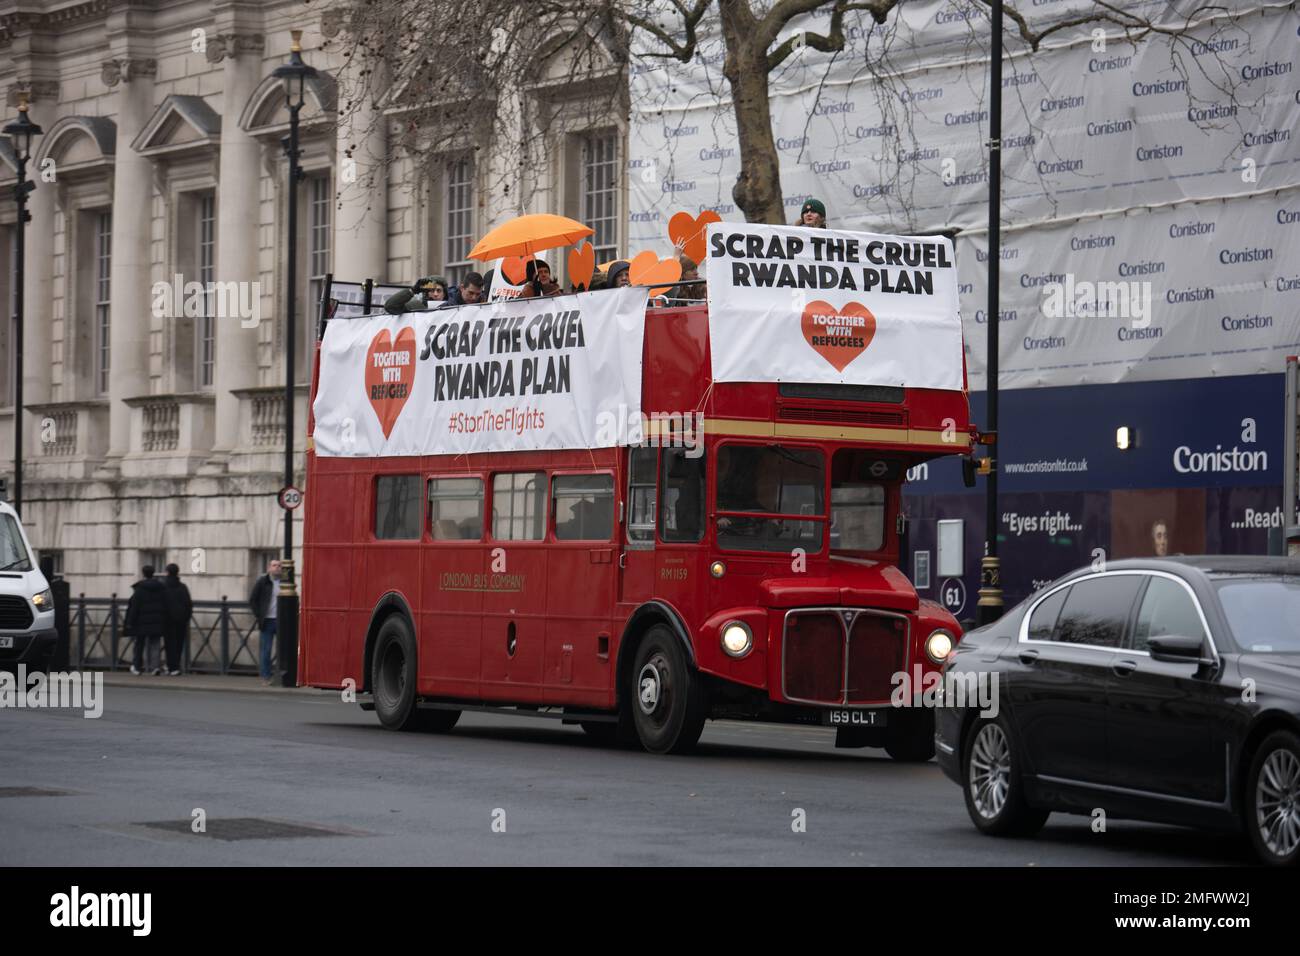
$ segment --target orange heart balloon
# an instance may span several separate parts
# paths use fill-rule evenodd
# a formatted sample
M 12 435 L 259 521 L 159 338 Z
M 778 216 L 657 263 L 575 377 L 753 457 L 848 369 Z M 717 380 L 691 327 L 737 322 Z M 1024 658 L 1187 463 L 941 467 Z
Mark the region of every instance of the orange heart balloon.
M 681 265 L 676 257 L 660 259 L 656 253 L 650 250 L 644 250 L 631 260 L 629 268 L 629 282 L 633 285 L 647 285 L 657 282 L 676 282 L 681 277 Z M 671 287 L 651 288 L 650 296 L 661 295 Z
M 706 241 L 708 224 L 721 221 L 720 214 L 711 210 L 705 210 L 695 217 L 684 211 L 675 214 L 669 219 L 668 234 L 675 247 L 680 247 L 685 254 L 699 265 L 707 255 Z
M 569 251 L 568 256 L 568 269 L 570 284 L 575 287 L 588 288 L 592 277 L 595 265 L 594 247 L 588 242 L 584 242 L 578 247 Z
M 530 254 L 526 256 L 513 256 L 504 258 L 501 263 L 501 272 L 511 285 L 520 285 L 526 280 L 526 263 L 534 257 Z

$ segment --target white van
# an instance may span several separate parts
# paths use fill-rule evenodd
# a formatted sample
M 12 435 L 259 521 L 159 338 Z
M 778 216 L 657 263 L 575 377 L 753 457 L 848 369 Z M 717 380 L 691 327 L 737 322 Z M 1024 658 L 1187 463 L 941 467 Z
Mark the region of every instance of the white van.
M 35 555 L 17 514 L 7 502 L 0 500 L 0 668 L 11 668 L 22 662 L 31 670 L 46 671 L 56 645 L 57 633 L 55 629 L 52 594 L 48 582 L 38 567 Z

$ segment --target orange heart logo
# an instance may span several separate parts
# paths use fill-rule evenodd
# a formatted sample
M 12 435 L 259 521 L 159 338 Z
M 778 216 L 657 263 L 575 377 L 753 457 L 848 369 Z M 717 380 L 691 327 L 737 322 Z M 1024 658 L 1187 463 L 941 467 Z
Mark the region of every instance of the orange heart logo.
M 698 264 L 702 263 L 707 253 L 706 232 L 708 224 L 721 221 L 720 214 L 711 210 L 705 210 L 695 217 L 684 211 L 674 214 L 670 219 L 668 225 L 668 234 L 675 247 L 681 248 L 683 253 Z
M 415 376 L 416 340 L 414 328 L 407 326 L 398 331 L 395 342 L 387 329 L 381 330 L 370 343 L 366 359 L 365 382 L 367 395 L 381 425 L 385 438 L 389 437 L 399 415 L 409 396 Z
M 501 272 L 511 285 L 521 285 L 527 277 L 526 268 L 526 263 L 534 257 L 530 254 L 525 256 L 513 256 L 504 258 L 501 263 Z
M 629 283 L 633 285 L 648 285 L 655 282 L 676 282 L 681 277 L 681 263 L 674 257 L 660 260 L 656 253 L 646 249 L 631 260 L 629 268 Z M 666 286 L 651 289 L 650 296 L 661 295 L 671 287 Z
M 588 288 L 594 271 L 595 264 L 594 249 L 590 242 L 584 242 L 578 247 L 569 251 L 568 256 L 568 269 L 570 284 L 576 288 Z
M 876 318 L 866 307 L 853 301 L 838 309 L 827 302 L 818 300 L 808 304 L 804 310 L 801 324 L 804 337 L 813 348 L 840 373 L 865 350 L 873 339 L 876 329 Z

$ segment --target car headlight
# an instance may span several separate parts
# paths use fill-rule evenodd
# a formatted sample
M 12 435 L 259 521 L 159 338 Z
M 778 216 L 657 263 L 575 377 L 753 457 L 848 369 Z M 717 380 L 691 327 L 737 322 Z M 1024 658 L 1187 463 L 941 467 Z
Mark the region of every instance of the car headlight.
M 750 628 L 742 622 L 738 621 L 726 623 L 721 630 L 721 643 L 724 650 L 728 655 L 734 658 L 742 658 L 749 653 L 753 645 L 753 637 Z
M 952 652 L 955 645 L 955 638 L 949 631 L 942 629 L 936 629 L 926 640 L 925 648 L 927 656 L 936 664 L 944 662 Z
M 50 610 L 53 608 L 52 591 L 48 588 L 33 596 L 31 600 L 34 606 L 40 611 Z

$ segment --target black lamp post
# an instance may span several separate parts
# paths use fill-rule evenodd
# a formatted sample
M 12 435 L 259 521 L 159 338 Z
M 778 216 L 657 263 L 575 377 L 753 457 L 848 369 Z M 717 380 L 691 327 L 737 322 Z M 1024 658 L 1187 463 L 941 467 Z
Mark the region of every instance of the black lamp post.
M 997 499 L 998 475 L 997 448 L 998 408 L 1001 159 L 1002 57 L 1003 0 L 991 0 L 990 119 L 989 158 L 989 231 L 988 238 L 986 403 L 988 466 L 986 493 L 986 546 L 981 565 L 981 585 L 977 606 L 977 623 L 981 625 L 997 620 L 1003 613 L 1003 594 L 1000 581 L 1000 563 L 998 555 L 999 516 Z
M 17 207 L 17 218 L 15 232 L 15 271 L 14 356 L 15 394 L 14 409 L 14 481 L 13 504 L 15 511 L 21 513 L 22 494 L 23 448 L 23 366 L 24 330 L 25 224 L 31 220 L 27 207 L 27 196 L 36 186 L 25 177 L 34 138 L 44 131 L 29 119 L 27 94 L 20 94 L 17 119 L 5 125 L 2 132 L 10 138 L 17 161 L 17 178 L 13 194 Z
M 284 421 L 285 431 L 284 489 L 292 488 L 294 481 L 294 430 L 296 330 L 297 236 L 297 189 L 304 174 L 300 164 L 299 133 L 299 114 L 305 102 L 305 91 L 308 81 L 316 76 L 317 71 L 303 62 L 301 51 L 301 30 L 293 30 L 289 62 L 275 69 L 272 74 L 283 82 L 290 121 L 289 135 L 282 141 L 289 164 L 287 215 L 288 219 L 288 249 L 286 305 Z M 281 504 L 284 514 L 284 539 L 278 615 L 279 659 L 283 686 L 295 686 L 297 665 L 298 597 L 295 584 L 292 546 L 293 530 L 293 509 L 288 507 L 282 491 Z

